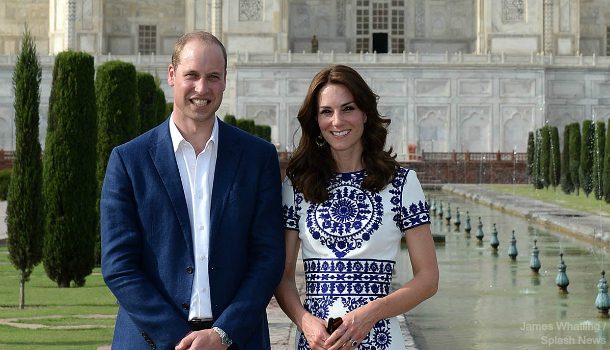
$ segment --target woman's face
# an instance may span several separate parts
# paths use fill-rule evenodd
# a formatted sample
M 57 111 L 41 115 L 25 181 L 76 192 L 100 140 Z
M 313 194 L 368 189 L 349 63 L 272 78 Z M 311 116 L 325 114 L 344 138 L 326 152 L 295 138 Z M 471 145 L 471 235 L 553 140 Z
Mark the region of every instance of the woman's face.
M 337 84 L 326 84 L 320 91 L 318 97 L 318 124 L 322 135 L 330 147 L 334 155 L 338 153 L 346 155 L 351 154 L 359 158 L 362 153 L 362 137 L 364 129 L 364 124 L 367 118 L 363 111 L 359 109 L 355 102 L 352 94 L 345 86 Z

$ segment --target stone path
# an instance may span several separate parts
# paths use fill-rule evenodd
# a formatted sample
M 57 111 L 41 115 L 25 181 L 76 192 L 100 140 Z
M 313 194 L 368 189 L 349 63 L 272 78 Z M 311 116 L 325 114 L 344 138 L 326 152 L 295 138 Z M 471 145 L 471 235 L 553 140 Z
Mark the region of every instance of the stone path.
M 7 202 L 5 201 L 0 201 L 0 243 L 2 243 L 6 240 L 7 236 L 7 232 L 6 221 L 5 222 L 6 216 L 6 212 Z

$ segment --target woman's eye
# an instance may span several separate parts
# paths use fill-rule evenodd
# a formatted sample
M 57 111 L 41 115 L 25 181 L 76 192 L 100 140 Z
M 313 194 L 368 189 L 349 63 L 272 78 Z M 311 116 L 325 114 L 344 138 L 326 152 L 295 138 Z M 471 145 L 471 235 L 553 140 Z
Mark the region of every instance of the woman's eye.
M 329 110 L 324 110 L 320 111 L 320 114 L 325 115 L 327 115 L 331 113 L 331 111 Z
M 344 109 L 344 111 L 353 111 L 355 108 L 352 106 L 346 106 Z

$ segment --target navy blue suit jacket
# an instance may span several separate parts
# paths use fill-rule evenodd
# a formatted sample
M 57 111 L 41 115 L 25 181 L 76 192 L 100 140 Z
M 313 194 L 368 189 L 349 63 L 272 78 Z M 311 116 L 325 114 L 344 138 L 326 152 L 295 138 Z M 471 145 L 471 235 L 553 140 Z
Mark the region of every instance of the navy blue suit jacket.
M 101 198 L 102 274 L 108 286 L 118 300 L 119 306 L 112 349 L 172 349 L 190 330 L 187 320 L 189 311 L 194 265 L 193 246 L 189 216 L 169 131 L 169 119 L 159 126 L 112 151 L 107 167 Z M 230 349 L 270 349 L 266 308 L 283 272 L 285 253 L 281 212 L 281 181 L 277 152 L 271 144 L 216 119 L 219 124 L 218 151 L 211 203 L 211 221 L 208 271 L 214 324 L 224 330 L 235 343 Z

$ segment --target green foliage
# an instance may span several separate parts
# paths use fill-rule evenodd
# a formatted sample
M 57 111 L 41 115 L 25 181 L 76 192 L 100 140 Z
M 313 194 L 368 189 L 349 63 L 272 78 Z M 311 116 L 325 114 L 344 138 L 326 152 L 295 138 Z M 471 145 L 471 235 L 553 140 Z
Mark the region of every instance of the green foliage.
M 534 165 L 535 159 L 535 149 L 534 136 L 534 132 L 530 132 L 528 133 L 527 154 L 527 159 L 526 174 L 531 177 L 533 174 Z
M 574 183 L 573 185 L 571 174 L 569 170 L 570 168 L 570 133 L 572 129 L 571 125 L 567 125 L 564 127 L 563 138 L 563 150 L 561 153 L 561 188 L 564 193 L 569 194 L 574 191 Z
M 570 125 L 569 140 L 569 170 L 571 179 L 574 185 L 574 189 L 577 195 L 579 194 L 580 184 L 580 179 L 579 174 L 580 168 L 581 146 L 581 140 L 580 123 L 574 123 Z
M 138 106 L 139 134 L 146 132 L 157 124 L 156 105 L 157 98 L 156 91 L 157 87 L 155 82 L 155 78 L 150 73 L 144 72 L 137 72 L 137 86 Z
M 154 126 L 156 126 L 160 124 L 168 117 L 169 113 L 166 112 L 167 105 L 164 91 L 159 87 L 157 87 L 155 92 L 156 94 L 155 102 L 156 108 L 156 122 Z
M 593 167 L 594 147 L 595 128 L 590 119 L 583 121 L 581 149 L 581 153 L 579 171 L 580 186 L 587 196 L 593 191 L 592 171 Z
M 41 70 L 34 42 L 26 26 L 22 41 L 21 51 L 18 57 L 13 74 L 13 79 L 16 137 L 16 146 L 10 183 L 8 191 L 7 220 L 8 247 L 11 262 L 20 272 L 20 308 L 24 308 L 24 285 L 29 279 L 33 269 L 42 259 L 43 222 L 42 173 L 41 146 L 39 142 L 39 114 Z
M 97 130 L 94 79 L 94 64 L 93 57 L 87 53 L 67 51 L 58 54 L 55 59 L 49 103 L 48 123 L 43 164 L 43 190 L 45 202 L 43 261 L 47 276 L 61 287 L 68 287 L 73 280 L 78 286 L 84 285 L 86 276 L 90 274 L 94 266 L 94 251 L 97 217 L 95 208 L 97 187 L 96 176 L 96 148 Z
M 135 68 L 133 64 L 120 61 L 110 61 L 98 66 L 95 81 L 95 92 L 97 111 L 97 150 L 96 177 L 97 181 L 96 200 L 96 226 L 95 235 L 96 239 L 94 260 L 98 265 L 100 261 L 99 220 L 99 204 L 101 189 L 110 153 L 114 147 L 131 139 L 139 133 L 138 120 L 138 105 L 133 102 L 139 100 L 138 95 L 139 91 Z M 151 75 L 151 82 L 155 83 Z
M 253 119 L 241 118 L 242 119 L 237 119 L 236 124 L 237 127 L 253 135 L 255 135 L 256 130 L 255 129 L 255 123 Z
M 605 139 L 605 145 L 604 149 L 605 149 L 603 160 L 602 178 L 603 188 L 603 194 L 604 200 L 608 203 L 610 203 L 610 118 L 608 121 L 608 126 L 606 131 L 607 133 Z
M 541 133 L 542 129 L 537 129 L 534 134 L 534 159 L 532 172 L 532 176 L 534 188 L 539 189 L 544 188 L 544 184 L 541 171 L 541 158 L 542 140 Z
M 271 132 L 272 130 L 270 126 L 268 125 L 260 125 L 261 130 L 260 133 L 260 137 L 269 142 L 271 142 Z
M 544 187 L 548 188 L 550 184 L 550 177 L 551 147 L 551 128 L 549 125 L 545 125 L 544 127 L 540 129 L 540 137 L 541 135 L 540 147 L 539 168 L 541 181 Z
M 3 170 L 0 170 L 0 200 L 7 200 L 8 196 L 8 192 L 11 175 L 11 169 L 7 169 Z
M 561 162 L 559 140 L 558 128 L 555 126 L 549 126 L 550 138 L 550 149 L 549 172 L 549 182 L 552 187 L 555 188 L 559 185 L 560 181 L 560 168 Z
M 235 126 L 237 126 L 237 121 L 234 115 L 230 114 L 226 114 L 223 120 L 228 124 Z
M 594 124 L 594 131 L 593 154 L 592 184 L 593 188 L 593 192 L 596 199 L 603 199 L 603 187 L 602 178 L 604 154 L 606 128 L 604 121 L 599 121 Z

